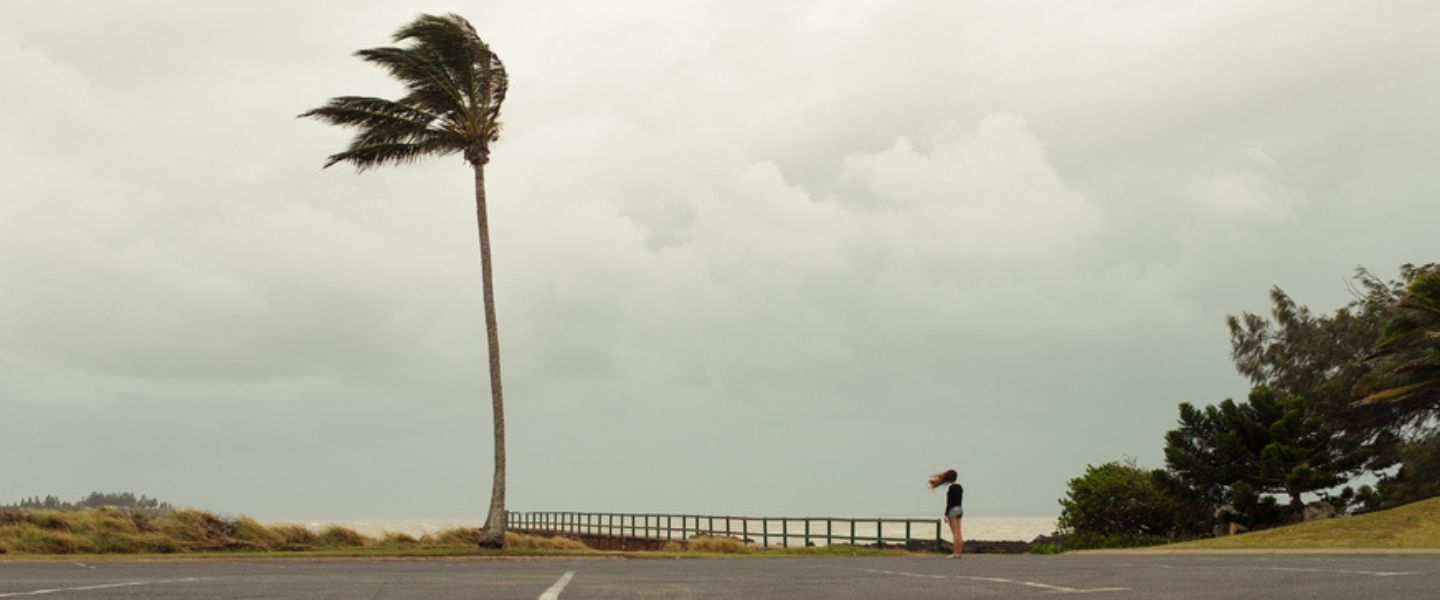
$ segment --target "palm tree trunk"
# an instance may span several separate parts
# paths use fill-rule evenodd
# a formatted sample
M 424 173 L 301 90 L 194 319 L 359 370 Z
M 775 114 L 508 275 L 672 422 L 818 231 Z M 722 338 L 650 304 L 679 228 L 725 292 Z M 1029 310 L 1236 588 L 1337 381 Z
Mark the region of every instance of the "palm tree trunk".
M 494 470 L 491 499 L 486 521 L 477 538 L 477 543 L 483 547 L 499 548 L 504 546 L 505 516 L 505 492 L 506 488 L 503 397 L 497 323 L 493 289 L 490 238 L 488 224 L 483 164 L 474 164 L 477 219 L 481 254 L 483 285 L 483 297 L 488 343 L 489 370 L 493 416 Z

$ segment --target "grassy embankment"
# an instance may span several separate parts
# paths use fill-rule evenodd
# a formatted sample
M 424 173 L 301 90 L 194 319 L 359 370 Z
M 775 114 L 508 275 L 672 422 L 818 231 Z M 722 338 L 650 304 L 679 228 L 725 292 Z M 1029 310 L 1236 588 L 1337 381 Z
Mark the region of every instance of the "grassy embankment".
M 1387 510 L 1340 518 L 1314 521 L 1237 535 L 1162 546 L 1155 550 L 1389 550 L 1440 550 L 1440 498 L 1433 498 Z
M 507 547 L 501 551 L 476 548 L 471 529 L 454 529 L 419 537 L 391 533 L 379 538 L 368 537 L 348 528 L 331 526 L 317 532 L 298 525 L 265 525 L 247 517 L 228 519 L 198 510 L 183 510 L 159 514 L 105 508 L 71 512 L 51 511 L 0 511 L 0 557 L 87 556 L 226 556 L 369 557 L 518 556 L 626 556 L 637 557 L 904 554 L 900 551 L 843 546 L 762 550 L 728 538 L 696 538 L 688 544 L 671 543 L 663 552 L 608 552 L 593 550 L 575 539 L 507 533 Z

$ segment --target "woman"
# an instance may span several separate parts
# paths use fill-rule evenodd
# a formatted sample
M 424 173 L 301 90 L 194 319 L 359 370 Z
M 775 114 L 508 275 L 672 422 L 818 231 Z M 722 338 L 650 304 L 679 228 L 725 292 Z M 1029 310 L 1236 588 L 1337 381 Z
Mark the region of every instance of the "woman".
M 929 484 L 932 491 L 948 483 L 947 498 L 944 516 L 952 532 L 953 552 L 950 558 L 960 559 L 964 545 L 961 529 L 961 519 L 963 515 L 963 500 L 964 488 L 957 482 L 958 474 L 954 469 L 930 475 Z

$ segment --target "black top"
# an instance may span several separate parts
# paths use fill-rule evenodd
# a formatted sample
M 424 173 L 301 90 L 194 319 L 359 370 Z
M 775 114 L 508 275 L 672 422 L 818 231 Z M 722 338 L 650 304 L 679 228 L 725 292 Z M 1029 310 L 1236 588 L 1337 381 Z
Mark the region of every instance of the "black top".
M 952 483 L 947 490 L 947 502 L 945 511 L 948 512 L 951 508 L 958 507 L 962 507 L 964 490 L 962 485 L 958 483 Z

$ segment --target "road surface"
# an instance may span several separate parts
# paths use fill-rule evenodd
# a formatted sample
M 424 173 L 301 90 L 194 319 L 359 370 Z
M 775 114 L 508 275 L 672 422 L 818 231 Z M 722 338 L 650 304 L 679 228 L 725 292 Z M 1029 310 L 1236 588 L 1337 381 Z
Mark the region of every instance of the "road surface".
M 109 598 L 158 599 L 206 598 L 225 599 L 347 599 L 386 598 L 562 600 L 637 598 L 917 598 L 1035 598 L 1077 594 L 1105 599 L 1223 599 L 1292 598 L 1432 600 L 1440 596 L 1440 554 L 1367 555 L 1133 555 L 971 556 L 959 561 L 935 557 L 841 557 L 692 559 L 548 559 L 514 560 L 451 559 L 331 560 L 281 559 L 54 562 L 0 562 L 0 598 L 90 599 Z

